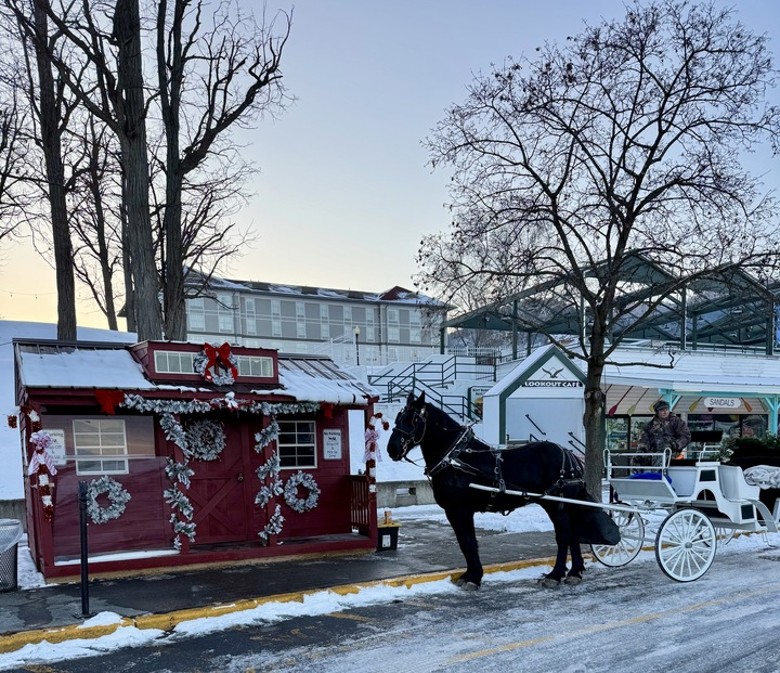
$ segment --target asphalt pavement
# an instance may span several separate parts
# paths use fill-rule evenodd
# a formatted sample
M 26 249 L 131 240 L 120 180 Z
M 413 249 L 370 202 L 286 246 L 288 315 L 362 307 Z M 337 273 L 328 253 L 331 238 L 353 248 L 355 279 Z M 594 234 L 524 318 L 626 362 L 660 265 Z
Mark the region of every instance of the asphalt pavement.
M 172 629 L 179 621 L 244 609 L 278 598 L 294 599 L 305 593 L 328 588 L 345 591 L 376 582 L 411 583 L 436 580 L 462 572 L 464 563 L 453 534 L 447 524 L 421 518 L 404 520 L 398 532 L 397 548 L 359 554 L 314 556 L 256 561 L 242 564 L 225 564 L 192 570 L 186 568 L 107 578 L 91 577 L 88 588 L 88 613 L 84 614 L 84 595 L 79 582 L 50 584 L 45 587 L 0 593 L 0 652 L 13 651 L 26 644 L 43 641 L 58 642 L 77 637 L 92 637 L 115 630 L 120 624 L 84 627 L 84 622 L 92 615 L 102 612 L 113 612 L 124 618 L 122 623 L 144 628 Z M 529 564 L 550 565 L 555 549 L 553 532 L 505 533 L 479 530 L 481 556 L 486 572 L 522 567 Z

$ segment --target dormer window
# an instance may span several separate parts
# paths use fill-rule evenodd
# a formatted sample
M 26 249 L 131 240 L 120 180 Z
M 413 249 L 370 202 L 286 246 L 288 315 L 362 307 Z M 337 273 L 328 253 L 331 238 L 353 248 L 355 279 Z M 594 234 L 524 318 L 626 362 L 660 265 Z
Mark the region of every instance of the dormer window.
M 270 357 L 237 355 L 236 359 L 238 363 L 239 376 L 270 378 L 274 376 L 273 359 Z
M 155 361 L 155 371 L 159 374 L 195 374 L 194 361 L 195 354 L 190 352 L 176 351 L 155 351 L 154 355 Z
M 251 385 L 273 385 L 278 383 L 278 366 L 274 352 L 266 348 L 253 348 L 230 345 L 226 342 L 221 344 L 205 343 L 200 351 L 196 344 L 160 343 L 150 342 L 148 346 L 140 345 L 136 346 L 138 360 L 149 370 L 148 375 L 156 381 L 183 382 L 193 382 L 202 380 L 222 386 L 240 383 Z

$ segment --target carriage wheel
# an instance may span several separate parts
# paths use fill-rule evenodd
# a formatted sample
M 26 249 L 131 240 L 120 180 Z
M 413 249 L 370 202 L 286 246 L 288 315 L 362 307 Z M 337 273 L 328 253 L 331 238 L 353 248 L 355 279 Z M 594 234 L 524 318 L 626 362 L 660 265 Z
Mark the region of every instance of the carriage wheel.
M 717 539 L 713 524 L 706 515 L 694 508 L 682 508 L 670 514 L 660 525 L 656 538 L 656 559 L 663 572 L 672 579 L 681 582 L 688 582 L 698 579 L 710 568 L 716 551 Z
M 591 550 L 596 559 L 605 566 L 612 567 L 621 567 L 632 561 L 640 553 L 645 537 L 645 523 L 639 514 L 631 512 L 614 511 L 609 514 L 620 530 L 620 542 L 615 545 L 591 545 Z
M 733 528 L 716 527 L 716 534 L 718 539 L 721 544 L 727 544 L 735 538 L 737 530 Z

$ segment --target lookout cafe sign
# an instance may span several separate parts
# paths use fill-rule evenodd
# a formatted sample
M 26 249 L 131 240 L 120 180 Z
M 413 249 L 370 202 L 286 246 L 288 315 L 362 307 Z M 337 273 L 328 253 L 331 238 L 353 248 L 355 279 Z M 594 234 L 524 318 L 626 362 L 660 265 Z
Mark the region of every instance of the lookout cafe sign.
M 540 367 L 537 371 L 533 373 L 533 377 L 526 380 L 522 385 L 523 387 L 534 388 L 579 388 L 583 387 L 583 383 L 576 379 L 565 379 L 561 377 L 565 374 L 570 374 L 565 367 L 559 366 L 552 364 L 546 367 Z

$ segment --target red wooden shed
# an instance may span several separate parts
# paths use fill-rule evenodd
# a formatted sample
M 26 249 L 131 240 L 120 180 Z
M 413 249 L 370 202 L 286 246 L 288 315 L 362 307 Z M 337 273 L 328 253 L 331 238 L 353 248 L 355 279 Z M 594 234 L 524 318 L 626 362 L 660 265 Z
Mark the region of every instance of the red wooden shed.
M 376 492 L 370 477 L 350 474 L 348 411 L 361 409 L 363 426 L 372 415 L 376 392 L 323 357 L 278 354 L 276 350 L 176 342 L 121 344 L 15 340 L 14 345 L 18 416 L 8 420 L 20 428 L 24 457 L 28 539 L 35 563 L 47 579 L 78 574 L 80 557 L 79 488 L 86 497 L 90 572 L 102 572 L 376 548 Z

